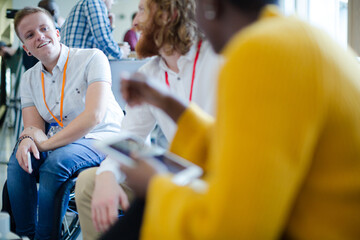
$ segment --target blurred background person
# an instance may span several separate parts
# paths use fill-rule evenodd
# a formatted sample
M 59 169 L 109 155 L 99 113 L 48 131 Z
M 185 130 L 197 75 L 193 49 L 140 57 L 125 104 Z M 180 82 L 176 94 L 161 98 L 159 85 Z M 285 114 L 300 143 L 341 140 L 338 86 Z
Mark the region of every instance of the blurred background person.
M 38 3 L 38 7 L 44 8 L 46 10 L 52 15 L 55 26 L 58 29 L 60 29 L 65 20 L 61 15 L 60 17 L 60 13 L 58 5 L 55 0 L 42 0 Z
M 16 53 L 17 49 L 18 48 L 12 47 L 10 47 L 5 43 L 1 41 L 0 42 L 0 56 L 5 57 L 10 57 L 14 55 Z
M 197 22 L 208 38 L 216 52 L 221 52 L 225 57 L 225 63 L 219 74 L 216 120 L 206 114 L 193 103 L 185 104 L 168 94 L 157 90 L 138 73 L 131 78 L 122 80 L 122 95 L 131 107 L 146 102 L 159 107 L 179 125 L 170 150 L 202 167 L 205 172 L 203 189 L 194 184 L 179 186 L 174 183 L 171 174 L 159 174 L 149 162 L 138 157 L 133 157 L 136 163 L 134 167 L 121 166 L 128 184 L 140 199 L 110 230 L 102 239 L 127 238 L 156 239 L 291 239 L 305 240 L 310 239 L 360 239 L 360 83 L 359 79 L 360 69 L 353 52 L 345 50 L 326 33 L 294 17 L 286 17 L 280 14 L 276 6 L 267 4 L 278 2 L 274 0 L 197 0 L 196 14 Z M 144 219 L 135 220 L 145 206 Z
M 61 42 L 70 47 L 79 48 L 97 48 L 103 51 L 108 57 L 110 56 L 116 59 L 126 58 L 130 51 L 129 45 L 125 45 L 120 47 L 113 37 L 112 32 L 111 24 L 110 20 L 112 17 L 109 18 L 109 13 L 113 4 L 113 0 L 80 0 L 75 5 L 70 12 L 61 28 L 60 35 L 61 33 Z
M 136 24 L 135 24 L 134 20 L 137 14 L 137 12 L 135 12 L 132 16 L 132 24 L 130 29 L 125 33 L 124 38 L 124 42 L 128 42 L 130 46 L 131 51 L 135 51 L 135 47 L 138 41 L 139 37 L 140 34 L 138 33 Z
M 1 46 L 0 47 L 0 56 L 10 58 L 13 56 L 19 51 L 18 54 L 21 54 L 22 63 L 25 69 L 25 71 L 29 69 L 35 65 L 38 61 L 38 59 L 33 56 L 28 56 L 25 51 L 21 48 L 19 43 L 20 41 L 16 36 L 12 46 L 11 47 L 4 44 Z

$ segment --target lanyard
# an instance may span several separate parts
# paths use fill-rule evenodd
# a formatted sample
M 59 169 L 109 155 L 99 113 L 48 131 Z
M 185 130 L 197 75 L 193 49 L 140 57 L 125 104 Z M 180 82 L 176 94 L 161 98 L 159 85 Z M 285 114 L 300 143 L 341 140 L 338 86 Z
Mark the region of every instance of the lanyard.
M 193 69 L 191 85 L 190 91 L 190 95 L 189 97 L 190 103 L 192 99 L 193 87 L 194 81 L 196 69 L 196 67 L 199 55 L 202 43 L 202 41 L 201 39 L 198 43 L 196 56 L 195 56 Z M 168 78 L 168 74 L 166 70 L 165 72 L 165 81 L 168 87 L 170 87 L 170 84 Z
M 66 62 L 64 68 L 63 78 L 61 94 L 60 116 L 60 120 L 57 120 L 59 119 L 55 117 L 49 108 L 46 102 L 45 94 L 44 79 L 44 74 L 42 71 L 41 74 L 42 86 L 43 96 L 44 102 L 46 107 L 51 115 L 60 126 L 63 127 L 63 117 L 62 119 L 63 111 L 64 91 L 66 79 L 66 73 L 70 50 L 69 50 Z

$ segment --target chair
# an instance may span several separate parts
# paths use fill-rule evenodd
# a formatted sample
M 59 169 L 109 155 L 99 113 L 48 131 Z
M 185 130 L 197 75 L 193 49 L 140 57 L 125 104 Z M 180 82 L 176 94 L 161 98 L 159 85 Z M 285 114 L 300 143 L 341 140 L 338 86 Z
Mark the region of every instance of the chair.
M 54 209 L 55 209 L 54 220 L 54 229 L 52 233 L 52 239 L 59 239 L 63 240 L 76 239 L 80 232 L 81 231 L 80 226 L 80 222 L 75 202 L 75 185 L 79 171 L 73 175 L 73 176 L 63 183 L 57 192 L 55 198 L 56 199 Z M 69 200 L 68 205 L 66 211 L 64 219 L 61 218 L 62 215 L 64 203 L 68 198 Z
M 75 203 L 75 196 L 74 192 L 76 180 L 79 172 L 77 172 L 61 185 L 59 189 L 56 194 L 55 200 L 54 215 L 54 227 L 52 233 L 51 239 L 67 240 L 76 239 L 81 231 L 79 219 Z M 3 200 L 3 206 L 1 211 L 4 211 L 9 213 L 11 221 L 11 231 L 15 233 L 15 223 L 12 214 L 10 202 L 8 194 L 7 185 L 6 181 L 3 188 L 2 202 Z M 69 203 L 66 210 L 63 209 L 63 203 L 69 198 Z M 65 210 L 66 212 L 64 218 L 61 218 L 62 214 Z

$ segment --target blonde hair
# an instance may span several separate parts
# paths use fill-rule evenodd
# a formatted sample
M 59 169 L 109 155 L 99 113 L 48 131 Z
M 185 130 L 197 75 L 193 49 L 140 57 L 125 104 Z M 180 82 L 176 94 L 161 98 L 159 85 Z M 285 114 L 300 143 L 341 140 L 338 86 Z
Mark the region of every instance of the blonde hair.
M 25 7 L 16 13 L 14 20 L 14 25 L 16 33 L 20 40 L 21 40 L 21 38 L 18 31 L 18 27 L 20 23 L 23 19 L 24 17 L 37 13 L 43 13 L 47 15 L 51 20 L 52 23 L 53 21 L 53 19 L 50 13 L 46 10 L 42 8 L 36 7 Z M 55 24 L 54 27 L 55 29 Z
M 175 49 L 183 55 L 188 52 L 195 41 L 202 36 L 195 20 L 195 0 L 147 0 L 146 11 L 150 12 L 153 3 L 154 5 L 155 3 L 156 9 L 152 16 L 153 16 L 152 24 L 156 25 L 151 29 L 155 30 L 153 34 L 155 43 L 158 48 L 164 47 L 165 54 L 171 55 Z

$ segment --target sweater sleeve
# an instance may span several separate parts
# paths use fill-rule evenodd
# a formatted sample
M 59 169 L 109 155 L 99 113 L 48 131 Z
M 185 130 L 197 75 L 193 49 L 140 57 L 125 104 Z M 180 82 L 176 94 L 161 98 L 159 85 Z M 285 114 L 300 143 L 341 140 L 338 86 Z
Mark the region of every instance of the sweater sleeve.
M 202 110 L 195 104 L 191 103 L 189 107 L 185 112 L 180 118 L 177 124 L 178 126 L 178 130 L 172 142 L 170 147 L 170 151 L 198 165 L 206 170 L 206 164 L 207 154 L 212 128 L 214 122 L 213 118 Z

